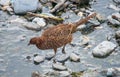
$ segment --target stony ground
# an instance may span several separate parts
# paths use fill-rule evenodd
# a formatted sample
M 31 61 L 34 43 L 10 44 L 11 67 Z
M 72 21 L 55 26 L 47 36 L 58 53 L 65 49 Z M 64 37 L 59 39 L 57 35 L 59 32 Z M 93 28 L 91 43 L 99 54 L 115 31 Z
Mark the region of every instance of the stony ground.
M 120 35 L 120 5 L 119 7 L 120 1 L 118 0 L 96 0 L 89 3 L 92 4 L 88 7 L 75 8 L 79 5 L 78 4 L 73 4 L 69 5 L 69 8 L 64 9 L 63 8 L 64 12 L 57 10 L 59 14 L 53 14 L 48 12 L 50 8 L 45 6 L 53 6 L 48 2 L 49 3 L 45 2 L 48 0 L 39 0 L 42 2 L 37 1 L 37 0 L 32 3 L 29 1 L 33 1 L 34 0 L 26 1 L 28 0 L 22 1 L 27 4 L 27 6 L 22 3 L 21 0 L 11 0 L 11 2 L 12 6 L 8 5 L 8 4 L 10 0 L 0 0 L 0 77 L 34 77 L 107 77 L 119 77 L 120 75 L 120 47 L 119 49 L 120 41 L 119 43 Z M 61 52 L 61 48 L 59 48 L 57 53 L 55 57 L 56 61 L 56 63 L 53 62 L 53 57 L 54 55 L 53 50 L 40 50 L 38 49 L 34 46 L 29 46 L 27 45 L 30 39 L 31 38 L 35 36 L 40 36 L 43 31 L 47 28 L 52 26 L 57 23 L 55 22 L 38 17 L 26 17 L 25 14 L 26 12 L 30 11 L 34 12 L 38 6 L 38 2 L 39 4 L 39 10 L 37 13 L 41 13 L 46 14 L 50 16 L 54 16 L 52 15 L 58 16 L 64 19 L 63 23 L 74 22 L 85 16 L 94 12 L 97 12 L 97 17 L 92 19 L 87 23 L 78 28 L 78 30 L 73 34 L 73 38 L 72 45 L 67 45 L 66 48 L 66 54 L 62 54 Z M 66 2 L 66 4 L 70 2 L 76 3 L 74 2 L 75 0 L 71 0 Z M 28 7 L 29 4 L 32 5 L 30 10 Z M 17 3 L 21 3 L 21 7 L 17 5 L 19 4 Z M 49 11 L 54 11 L 54 9 L 53 9 Z M 61 3 L 63 2 L 58 2 Z

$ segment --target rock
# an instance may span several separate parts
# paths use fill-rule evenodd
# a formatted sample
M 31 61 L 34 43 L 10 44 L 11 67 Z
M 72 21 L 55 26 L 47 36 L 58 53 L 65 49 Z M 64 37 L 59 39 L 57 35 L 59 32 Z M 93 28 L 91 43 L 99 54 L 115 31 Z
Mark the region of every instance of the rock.
M 93 19 L 88 21 L 90 22 L 90 23 L 96 26 L 99 26 L 100 24 L 101 23 L 97 20 Z
M 120 22 L 117 20 L 112 18 L 112 16 L 108 16 L 107 19 L 112 25 L 120 25 Z
M 58 62 L 62 62 L 62 63 L 68 60 L 69 56 L 70 55 L 64 54 L 60 55 L 58 55 L 57 54 L 56 59 Z
M 116 11 L 120 11 L 120 8 L 112 4 L 110 4 L 109 3 L 108 8 L 112 9 Z
M 5 5 L 9 5 L 10 4 L 10 0 L 0 0 L 0 5 L 5 6 Z
M 70 60 L 72 61 L 79 62 L 80 61 L 80 57 L 74 53 L 71 53 L 70 56 Z
M 37 24 L 41 27 L 45 27 L 46 25 L 46 23 L 44 19 L 42 18 L 37 17 L 35 18 L 34 18 L 32 22 L 36 23 Z
M 52 65 L 53 69 L 61 71 L 67 70 L 67 68 L 61 64 L 57 63 L 56 63 Z
M 69 0 L 71 1 L 82 5 L 83 3 L 83 5 L 88 4 L 89 4 L 89 1 L 91 0 Z
M 39 63 L 43 62 L 45 59 L 45 57 L 43 56 L 35 56 L 34 58 L 34 62 Z
M 85 24 L 81 24 L 83 25 L 77 27 L 78 32 L 79 31 L 87 27 Z
M 34 71 L 33 73 L 32 71 L 32 76 L 30 77 L 42 77 L 38 71 Z
M 115 32 L 115 37 L 118 39 L 120 39 L 120 30 Z
M 80 39 L 80 45 L 83 46 L 87 46 L 88 45 L 90 40 L 88 36 L 82 36 L 80 37 L 81 41 Z
M 116 12 L 118 13 L 113 13 L 112 16 L 112 18 L 120 22 L 120 13 Z
M 97 14 L 96 16 L 97 18 L 101 23 L 101 21 L 105 21 L 106 19 L 104 16 L 98 13 Z
M 30 30 L 34 30 L 38 31 L 41 30 L 41 26 L 40 26 L 35 23 L 31 22 L 26 22 L 28 23 L 24 23 L 23 26 Z
M 119 5 L 120 4 L 120 0 L 114 0 L 112 1 Z
M 23 1 L 19 0 L 12 0 L 12 2 L 11 3 L 15 13 L 18 14 L 24 14 L 28 12 L 35 12 L 37 9 L 39 2 L 38 0 L 21 0 Z
M 107 69 L 107 75 L 106 73 L 107 77 L 114 77 L 114 72 L 116 71 L 112 68 L 108 68 L 110 69 Z
M 54 53 L 50 52 L 51 53 L 47 53 L 45 58 L 49 60 L 53 58 L 55 55 Z
M 70 75 L 71 74 L 67 71 L 60 71 L 60 76 L 63 77 L 69 77 Z
M 117 45 L 114 44 L 114 43 L 107 41 L 103 41 L 103 42 L 99 44 L 93 49 L 92 53 L 94 57 L 96 57 L 103 58 L 109 56 L 107 55 L 111 55 L 109 54 L 112 53 L 117 46 Z

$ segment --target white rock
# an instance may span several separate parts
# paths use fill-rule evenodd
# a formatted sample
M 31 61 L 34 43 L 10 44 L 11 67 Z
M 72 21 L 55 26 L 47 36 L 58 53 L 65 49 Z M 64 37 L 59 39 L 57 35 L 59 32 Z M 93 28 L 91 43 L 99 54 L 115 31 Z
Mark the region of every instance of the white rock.
M 9 5 L 10 4 L 10 0 L 0 0 L 0 5 Z
M 108 8 L 118 11 L 120 11 L 120 8 L 112 4 L 109 4 Z
M 35 18 L 34 18 L 32 22 L 36 23 L 37 24 L 41 27 L 47 26 L 46 25 L 46 23 L 44 19 L 42 18 L 37 17 Z
M 74 53 L 71 53 L 70 56 L 70 60 L 72 61 L 76 61 L 74 62 L 80 61 L 80 57 Z
M 101 43 L 93 49 L 92 53 L 94 57 L 98 57 L 102 58 L 107 57 L 110 53 L 114 52 L 113 51 L 117 46 L 117 45 L 111 42 L 107 41 L 104 41 Z
M 67 70 L 67 68 L 61 64 L 57 63 L 52 65 L 53 69 L 62 71 Z
M 60 71 L 60 76 L 62 77 L 66 77 L 70 76 L 70 73 L 67 71 Z
M 34 59 L 35 62 L 39 63 L 44 61 L 45 59 L 45 57 L 43 56 L 35 56 Z

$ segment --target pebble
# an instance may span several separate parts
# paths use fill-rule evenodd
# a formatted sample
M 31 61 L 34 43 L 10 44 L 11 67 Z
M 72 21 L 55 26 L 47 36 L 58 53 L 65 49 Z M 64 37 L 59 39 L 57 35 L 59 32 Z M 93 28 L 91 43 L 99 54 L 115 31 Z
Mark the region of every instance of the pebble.
M 92 53 L 94 57 L 102 58 L 106 57 L 112 53 L 117 46 L 117 45 L 111 42 L 107 41 L 103 41 L 103 42 L 99 44 L 93 49 Z
M 63 62 L 62 63 L 68 60 L 69 59 L 69 55 L 65 54 L 60 55 L 56 56 L 56 60 L 59 62 Z
M 60 71 L 60 76 L 63 77 L 69 77 L 70 75 L 71 74 L 67 71 Z
M 112 9 L 116 11 L 120 11 L 120 8 L 112 4 L 110 4 L 109 3 L 108 8 Z
M 4 5 L 2 6 L 9 5 L 10 4 L 10 0 L 0 0 L 0 5 Z
M 39 63 L 43 62 L 45 59 L 45 57 L 43 56 L 38 56 L 40 55 L 34 57 L 34 62 Z
M 118 39 L 120 39 L 120 30 L 119 30 L 115 32 L 115 37 Z
M 45 58 L 48 60 L 52 59 L 55 55 L 53 52 L 50 52 L 46 54 Z
M 18 14 L 24 14 L 28 12 L 35 12 L 37 9 L 38 8 L 39 0 L 21 0 L 23 1 L 19 0 L 12 0 L 11 3 L 15 13 Z
M 117 20 L 113 19 L 111 15 L 107 17 L 107 20 L 113 25 L 120 25 L 120 22 Z
M 52 65 L 53 69 L 61 71 L 67 70 L 67 68 L 61 64 L 60 63 L 56 63 Z
M 39 71 L 34 71 L 33 73 L 32 71 L 32 76 L 30 77 L 41 77 Z
M 46 25 L 46 23 L 44 19 L 42 18 L 37 17 L 35 18 L 34 18 L 32 22 L 36 23 L 37 24 L 41 27 L 45 27 Z
M 99 26 L 100 24 L 100 22 L 98 20 L 92 19 L 88 21 L 90 22 L 90 23 L 94 25 Z
M 71 53 L 70 56 L 70 60 L 75 62 L 79 62 L 80 61 L 80 57 L 74 53 Z
M 28 29 L 30 30 L 34 30 L 39 31 L 41 30 L 41 28 L 38 24 L 31 22 L 26 22 L 28 23 L 24 23 L 23 26 Z
M 98 13 L 97 14 L 96 16 L 99 21 L 105 21 L 106 19 L 104 16 Z

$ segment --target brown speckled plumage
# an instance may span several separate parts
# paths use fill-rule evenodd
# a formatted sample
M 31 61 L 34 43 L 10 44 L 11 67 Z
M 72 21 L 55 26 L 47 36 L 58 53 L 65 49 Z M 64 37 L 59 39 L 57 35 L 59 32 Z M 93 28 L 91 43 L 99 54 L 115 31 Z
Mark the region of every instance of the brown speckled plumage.
M 63 46 L 62 52 L 65 53 L 64 49 L 66 44 L 71 43 L 72 39 L 72 33 L 74 33 L 75 32 L 77 27 L 82 24 L 86 23 L 88 20 L 96 15 L 96 13 L 93 14 L 85 18 L 80 20 L 77 22 L 69 24 L 60 24 L 56 26 L 46 29 L 41 36 L 32 38 L 29 43 L 30 44 L 34 44 L 38 47 L 37 48 L 44 50 L 49 49 L 54 49 L 55 55 L 57 51 L 57 47 L 58 48 L 62 46 Z

